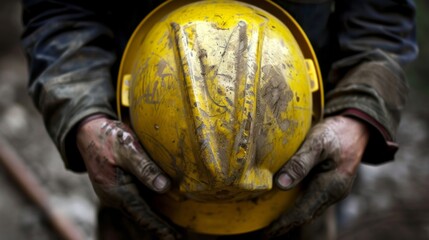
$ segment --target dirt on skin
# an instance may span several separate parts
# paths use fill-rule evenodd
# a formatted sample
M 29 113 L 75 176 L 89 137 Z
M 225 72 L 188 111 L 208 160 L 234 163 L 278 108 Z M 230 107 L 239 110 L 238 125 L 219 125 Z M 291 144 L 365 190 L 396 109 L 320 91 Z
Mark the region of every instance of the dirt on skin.
M 338 239 L 350 240 L 355 239 L 412 239 L 417 240 L 429 239 L 429 175 L 429 110 L 425 103 L 429 102 L 429 93 L 413 85 L 398 133 L 399 151 L 394 162 L 379 166 L 361 166 L 352 194 L 341 203 L 342 207 L 338 214 L 340 223 Z M 18 0 L 1 0 L 0 5 L 0 95 L 0 134 L 12 144 L 28 166 L 35 174 L 49 194 L 50 204 L 79 226 L 86 239 L 94 239 L 96 198 L 86 175 L 73 174 L 65 170 L 59 155 L 45 131 L 42 120 L 27 94 L 27 64 L 18 44 L 19 35 L 22 29 L 20 19 L 20 6 Z M 44 215 L 25 197 L 8 176 L 3 167 L 0 168 L 0 238 L 6 240 L 58 239 L 58 235 L 50 228 Z M 423 78 L 417 81 L 425 82 Z

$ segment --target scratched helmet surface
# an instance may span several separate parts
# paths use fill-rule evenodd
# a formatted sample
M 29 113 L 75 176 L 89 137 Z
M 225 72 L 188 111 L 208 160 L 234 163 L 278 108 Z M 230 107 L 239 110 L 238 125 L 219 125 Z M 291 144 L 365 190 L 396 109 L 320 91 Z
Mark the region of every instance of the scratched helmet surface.
M 293 204 L 298 190 L 283 192 L 273 187 L 273 175 L 296 152 L 314 121 L 320 119 L 323 100 L 320 74 L 315 56 L 305 35 L 293 19 L 276 5 L 269 1 L 195 1 L 176 0 L 166 2 L 149 15 L 137 28 L 128 45 L 122 60 L 118 83 L 118 109 L 123 120 L 129 121 L 150 157 L 174 180 L 173 189 L 167 194 L 153 196 L 152 203 L 167 217 L 177 224 L 197 232 L 212 234 L 232 234 L 248 232 L 265 227 Z

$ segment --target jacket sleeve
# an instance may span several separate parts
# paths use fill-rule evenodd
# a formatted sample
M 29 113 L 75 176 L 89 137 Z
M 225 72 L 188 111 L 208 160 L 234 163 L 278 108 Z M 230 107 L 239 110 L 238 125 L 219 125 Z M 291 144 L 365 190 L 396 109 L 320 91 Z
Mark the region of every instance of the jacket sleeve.
M 372 125 L 371 138 L 363 158 L 363 162 L 374 163 L 379 163 L 392 160 L 397 149 L 396 134 L 400 119 L 400 113 L 404 106 L 407 95 L 408 88 L 402 67 L 413 60 L 418 52 L 415 40 L 415 4 L 410 0 L 350 0 L 346 1 L 337 1 L 335 9 L 339 18 L 338 40 L 342 55 L 339 61 L 335 62 L 329 75 L 329 81 L 336 86 L 333 91 L 327 93 L 325 115 L 344 114 L 358 118 Z
M 59 150 L 67 168 L 76 171 L 84 171 L 85 168 L 75 142 L 74 127 L 85 117 L 98 113 L 105 114 L 114 118 L 115 114 L 112 107 L 114 102 L 114 90 L 112 86 L 110 69 L 115 60 L 113 48 L 112 33 L 89 7 L 78 1 L 55 1 L 23 0 L 23 19 L 25 27 L 22 39 L 22 43 L 28 59 L 30 72 L 29 91 L 35 105 L 42 114 L 47 131 Z

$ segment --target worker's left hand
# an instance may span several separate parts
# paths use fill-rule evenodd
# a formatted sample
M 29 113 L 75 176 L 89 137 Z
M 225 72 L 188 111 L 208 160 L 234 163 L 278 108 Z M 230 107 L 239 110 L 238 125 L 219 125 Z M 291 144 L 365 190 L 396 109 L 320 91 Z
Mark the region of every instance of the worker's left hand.
M 102 115 L 95 115 L 95 117 L 90 117 L 83 122 L 80 126 L 77 133 L 77 145 L 81 154 L 94 190 L 103 205 L 119 209 L 126 215 L 142 227 L 140 231 L 147 231 L 153 234 L 159 239 L 167 239 L 172 240 L 180 238 L 180 235 L 175 227 L 170 224 L 157 214 L 146 201 L 147 195 L 141 191 L 143 184 L 149 189 L 157 193 L 165 193 L 169 188 L 171 180 L 166 175 L 151 159 L 144 150 L 138 141 L 136 136 L 131 128 L 123 122 L 112 120 Z
M 293 188 L 302 182 L 301 187 L 302 191 L 293 208 L 285 213 L 267 228 L 266 233 L 268 237 L 276 237 L 284 234 L 293 228 L 309 222 L 322 213 L 331 205 L 347 196 L 351 189 L 357 170 L 359 164 L 369 138 L 369 131 L 364 123 L 349 117 L 339 116 L 335 116 L 326 119 L 322 122 L 315 125 L 298 151 L 283 167 L 276 175 L 275 182 L 278 187 L 283 190 L 288 190 Z

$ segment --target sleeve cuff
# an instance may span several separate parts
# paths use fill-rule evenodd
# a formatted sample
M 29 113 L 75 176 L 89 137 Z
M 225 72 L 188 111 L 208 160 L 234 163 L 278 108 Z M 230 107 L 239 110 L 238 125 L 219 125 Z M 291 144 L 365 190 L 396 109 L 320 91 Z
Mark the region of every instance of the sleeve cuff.
M 392 138 L 384 126 L 379 123 L 379 122 L 369 115 L 358 109 L 353 108 L 349 108 L 342 112 L 340 115 L 346 116 L 358 119 L 364 122 L 369 126 L 370 134 L 370 138 L 362 158 L 362 162 L 375 165 L 384 163 L 393 160 L 396 153 L 399 147 L 397 143 L 392 140 Z

